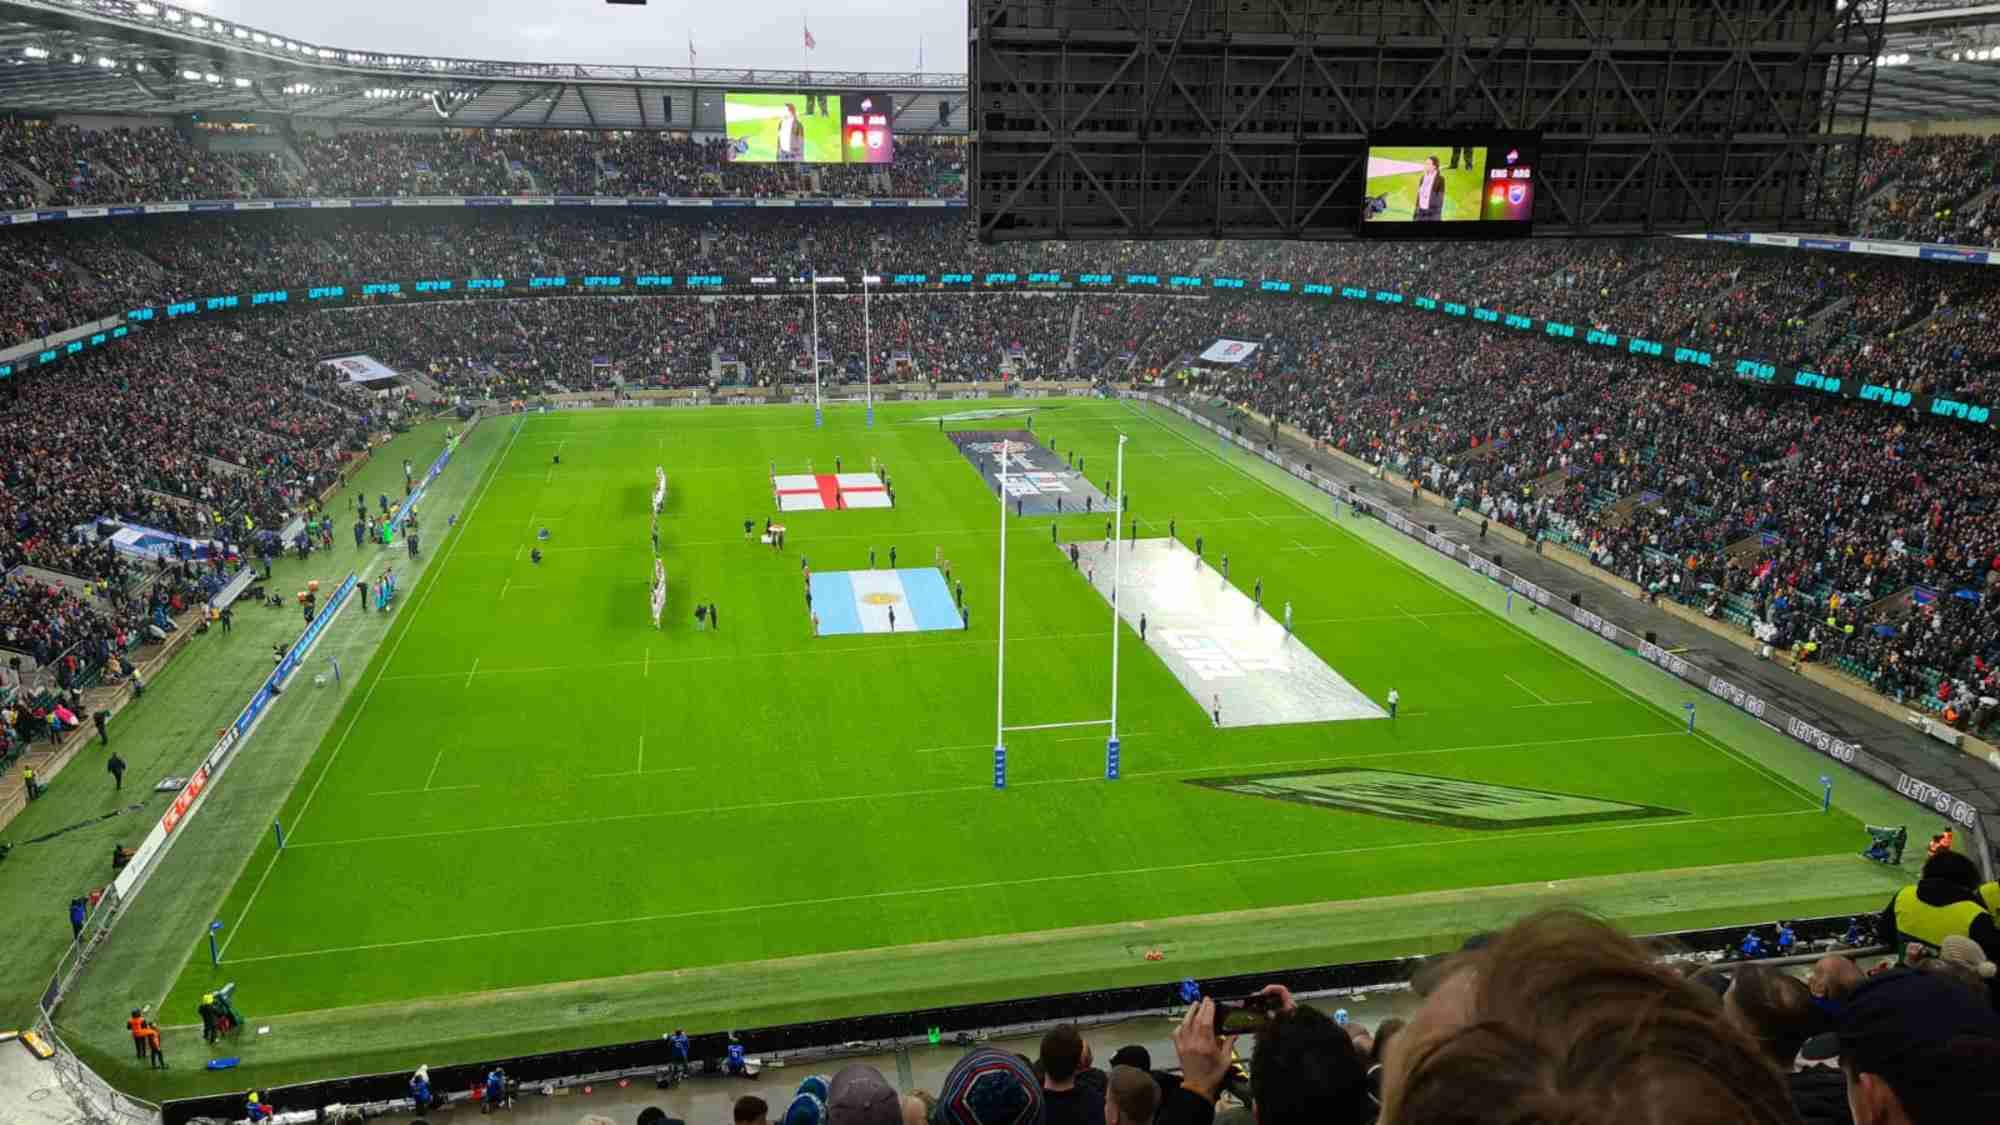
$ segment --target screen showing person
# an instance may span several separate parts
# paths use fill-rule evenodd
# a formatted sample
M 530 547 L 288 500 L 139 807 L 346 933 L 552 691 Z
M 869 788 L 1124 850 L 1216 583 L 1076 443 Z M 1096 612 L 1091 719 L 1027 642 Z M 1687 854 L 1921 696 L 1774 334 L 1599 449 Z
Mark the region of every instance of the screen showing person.
M 839 100 L 823 93 L 732 93 L 725 93 L 724 107 L 729 161 L 745 163 L 841 163 L 841 123 L 836 106 Z
M 841 94 L 843 145 L 843 158 L 846 163 L 889 164 L 895 159 L 892 125 L 895 115 L 892 95 L 872 93 Z
M 1370 222 L 1442 222 L 1480 220 L 1488 150 L 1482 145 L 1449 142 L 1431 145 L 1371 147 L 1368 152 L 1364 216 Z

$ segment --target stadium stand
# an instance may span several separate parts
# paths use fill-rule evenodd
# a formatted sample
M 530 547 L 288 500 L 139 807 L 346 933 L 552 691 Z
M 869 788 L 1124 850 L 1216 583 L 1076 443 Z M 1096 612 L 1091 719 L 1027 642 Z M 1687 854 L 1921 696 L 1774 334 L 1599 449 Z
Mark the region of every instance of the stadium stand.
M 731 165 L 718 142 L 685 140 L 658 133 L 592 134 L 537 130 L 369 131 L 305 132 L 284 140 L 285 153 L 224 153 L 166 127 L 103 130 L 26 119 L 0 123 L 0 200 L 11 208 L 166 201 L 333 196 L 512 195 L 541 193 L 744 197 L 817 196 L 932 198 L 959 195 L 963 145 L 916 136 L 898 139 L 895 163 L 886 170 L 837 166 L 792 169 L 768 165 Z
M 266 215 L 10 230 L 0 240 L 0 262 L 9 265 L 3 326 L 14 343 L 133 307 L 243 287 L 274 288 L 397 277 L 644 272 L 668 261 L 680 268 L 732 272 L 860 269 L 983 270 L 1139 268 L 1165 273 L 1206 261 L 1217 270 L 1390 288 L 1451 299 L 1472 294 L 1512 311 L 1750 355 L 1923 393 L 1981 395 L 1993 388 L 2000 347 L 1989 328 L 2000 309 L 2000 280 L 1983 268 L 1925 261 L 1756 250 L 1676 240 L 1539 243 L 1514 249 L 1199 243 L 976 246 L 958 218 L 934 212 L 843 212 L 807 219 L 786 215 L 497 213 L 473 211 L 357 217 Z

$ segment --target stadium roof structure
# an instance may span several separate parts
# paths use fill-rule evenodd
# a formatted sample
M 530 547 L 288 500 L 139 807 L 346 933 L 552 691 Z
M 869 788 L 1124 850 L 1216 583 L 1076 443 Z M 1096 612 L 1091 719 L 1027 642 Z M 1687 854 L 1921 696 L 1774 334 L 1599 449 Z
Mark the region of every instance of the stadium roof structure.
M 899 131 L 963 132 L 966 124 L 964 73 L 629 66 L 496 61 L 406 54 L 304 42 L 154 0 L 0 0 L 0 110 L 118 115 L 282 116 L 390 126 L 610 129 L 721 128 L 718 91 L 818 87 L 896 93 Z
M 2000 3 L 1967 4 L 1962 0 L 1888 0 L 1883 18 L 1884 54 L 1877 61 L 1870 120 L 1899 122 L 2000 116 Z M 1844 114 L 1859 116 L 1860 106 L 1842 105 Z

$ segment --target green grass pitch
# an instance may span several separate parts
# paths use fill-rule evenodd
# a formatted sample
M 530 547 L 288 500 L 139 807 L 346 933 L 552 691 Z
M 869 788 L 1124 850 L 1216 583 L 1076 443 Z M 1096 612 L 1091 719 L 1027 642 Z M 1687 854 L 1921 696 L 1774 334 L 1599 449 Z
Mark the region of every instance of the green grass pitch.
M 1818 797 L 1538 640 L 1501 612 L 1501 594 L 1476 602 L 1393 558 L 1362 533 L 1259 481 L 1150 407 L 1054 400 L 1034 405 L 1035 431 L 1108 473 L 1118 433 L 1128 433 L 1127 489 L 1143 535 L 1203 536 L 1243 587 L 1262 577 L 1267 605 L 1293 602 L 1300 639 L 1372 699 L 1400 690 L 1399 719 L 1220 731 L 1132 632 L 1122 638 L 1123 780 L 1104 782 L 1102 731 L 1068 727 L 1009 735 L 1011 787 L 992 789 L 998 512 L 993 495 L 936 425 L 953 403 L 884 405 L 871 430 L 857 408 L 832 408 L 818 430 L 808 409 L 570 412 L 526 417 L 501 444 L 448 534 L 443 510 L 424 513 L 438 563 L 395 611 L 400 617 L 281 810 L 290 846 L 253 854 L 217 914 L 228 926 L 220 970 L 197 941 L 166 1002 L 178 1022 L 205 988 L 233 979 L 255 1019 L 641 974 L 1385 896 L 1848 854 L 1862 837 L 1852 815 L 1820 815 Z M 1009 525 L 1006 711 L 1010 725 L 1099 719 L 1108 711 L 1110 609 L 1050 546 L 1047 518 Z M 1455 826 L 1232 793 L 1192 782 L 1279 771 L 1359 766 L 1671 809 L 1672 815 L 1515 828 Z M 812 638 L 799 566 L 851 570 L 893 544 L 907 565 L 928 565 L 939 548 L 967 588 L 968 632 Z M 772 515 L 768 471 L 830 470 L 838 454 L 850 471 L 879 457 L 896 482 L 896 509 L 790 514 L 784 553 L 745 541 L 742 521 Z M 655 464 L 672 477 L 661 533 L 671 589 L 665 629 L 648 623 L 648 512 Z M 1021 995 L 1052 983 L 1028 956 L 1016 970 Z M 1101 536 L 1102 516 L 1059 522 L 1065 537 Z M 695 601 L 719 606 L 721 631 L 694 631 Z M 551 531 L 540 566 L 527 557 L 542 526 Z

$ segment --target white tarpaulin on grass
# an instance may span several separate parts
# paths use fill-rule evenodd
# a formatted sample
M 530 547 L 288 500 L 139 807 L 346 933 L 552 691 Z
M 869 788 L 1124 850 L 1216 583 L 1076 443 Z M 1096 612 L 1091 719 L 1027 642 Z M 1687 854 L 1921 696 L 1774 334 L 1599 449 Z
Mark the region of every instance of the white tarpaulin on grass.
M 368 383 L 394 379 L 398 377 L 396 372 L 368 355 L 358 354 L 321 361 L 323 365 L 331 367 L 344 374 L 348 383 Z
M 1234 727 L 1387 718 L 1386 712 L 1342 677 L 1270 613 L 1208 565 L 1198 565 L 1191 551 L 1170 539 L 1141 539 L 1124 543 L 1124 575 L 1116 610 L 1135 630 L 1142 615 L 1148 620 L 1145 644 L 1159 656 L 1205 714 L 1219 711 L 1221 727 Z M 1102 596 L 1110 598 L 1112 551 L 1108 544 L 1094 541 L 1078 543 L 1079 568 Z
M 1256 343 L 1227 339 L 1218 339 L 1203 352 L 1200 357 L 1203 362 L 1232 365 L 1237 364 L 1251 357 L 1260 345 Z

